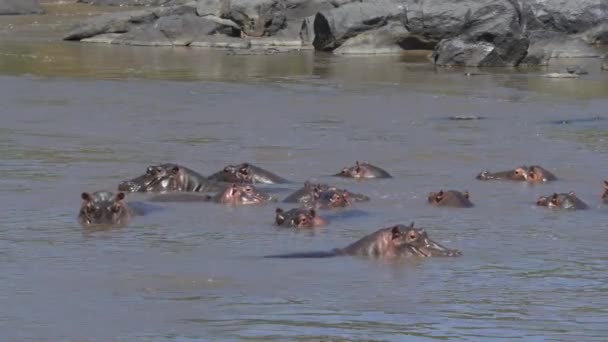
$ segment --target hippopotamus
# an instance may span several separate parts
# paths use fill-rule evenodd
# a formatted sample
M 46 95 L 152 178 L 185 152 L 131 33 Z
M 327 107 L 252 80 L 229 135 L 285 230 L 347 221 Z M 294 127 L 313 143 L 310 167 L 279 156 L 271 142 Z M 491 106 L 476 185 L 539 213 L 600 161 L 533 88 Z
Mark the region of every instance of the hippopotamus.
M 313 201 L 305 205 L 313 207 L 320 209 L 327 209 L 342 208 L 347 207 L 351 205 L 351 201 L 347 192 L 339 190 L 330 190 L 326 191 L 316 191 L 313 195 Z
M 219 192 L 214 196 L 208 196 L 206 200 L 218 203 L 236 205 L 262 204 L 271 201 L 276 201 L 273 197 L 257 190 L 254 186 L 247 184 L 239 184 L 233 183 L 232 185 Z
M 588 205 L 578 198 L 572 190 L 571 192 L 567 193 L 554 193 L 548 196 L 542 196 L 537 200 L 536 205 L 539 206 L 543 206 L 551 208 L 568 209 L 587 209 Z
M 338 189 L 337 187 L 326 184 L 313 184 L 307 181 L 302 188 L 296 191 L 284 199 L 283 202 L 288 203 L 310 203 L 314 200 L 315 192 L 334 191 L 341 191 L 347 193 L 349 199 L 351 199 L 356 202 L 368 201 L 371 199 L 367 196 L 362 194 L 354 193 L 344 189 Z
M 78 222 L 84 227 L 88 227 L 94 225 L 111 225 L 122 226 L 127 224 L 136 212 L 130 208 L 125 199 L 125 195 L 122 191 L 116 194 L 106 191 L 98 191 L 92 193 L 84 192 L 80 195 L 83 201 L 78 216 Z
M 374 178 L 392 178 L 392 176 L 386 171 L 378 167 L 365 162 L 356 161 L 354 166 L 346 167 L 343 170 L 333 176 L 349 178 L 365 179 Z
M 289 183 L 289 181 L 275 174 L 249 163 L 243 163 L 236 165 L 228 165 L 222 170 L 215 173 L 208 177 L 209 180 L 222 182 L 239 183 L 249 183 L 276 184 Z
M 290 227 L 299 228 L 312 228 L 322 226 L 326 224 L 324 219 L 317 215 L 315 209 L 309 208 L 296 208 L 286 211 L 278 207 L 275 211 L 275 221 L 278 226 Z
M 220 190 L 222 185 L 209 180 L 205 177 L 194 171 L 186 167 L 180 165 L 168 163 L 157 165 L 152 165 L 147 168 L 146 173 L 138 177 L 120 183 L 118 187 L 119 191 L 136 192 L 170 192 L 174 191 L 191 192 L 211 192 Z
M 608 180 L 604 180 L 603 183 L 604 187 L 604 191 L 601 197 L 602 197 L 602 199 L 603 203 L 608 204 Z
M 337 248 L 330 251 L 294 253 L 288 254 L 264 256 L 267 258 L 320 258 L 342 256 L 361 256 L 379 258 L 393 258 L 419 256 L 425 257 L 438 256 L 448 256 L 453 257 L 462 255 L 461 251 L 454 249 L 449 249 L 437 243 L 430 239 L 424 229 L 414 228 L 414 222 L 408 226 L 400 224 L 390 227 L 382 228 L 366 236 L 344 248 Z
M 557 179 L 553 174 L 542 167 L 537 165 L 533 165 L 529 167 L 525 166 L 519 166 L 512 170 L 496 172 L 482 171 L 475 178 L 479 180 L 501 180 L 524 181 L 532 183 L 553 181 Z
M 428 202 L 432 205 L 437 206 L 441 206 L 463 208 L 469 208 L 474 206 L 470 199 L 468 191 L 462 192 L 454 190 L 450 190 L 446 191 L 441 190 L 438 192 L 430 192 L 428 195 Z

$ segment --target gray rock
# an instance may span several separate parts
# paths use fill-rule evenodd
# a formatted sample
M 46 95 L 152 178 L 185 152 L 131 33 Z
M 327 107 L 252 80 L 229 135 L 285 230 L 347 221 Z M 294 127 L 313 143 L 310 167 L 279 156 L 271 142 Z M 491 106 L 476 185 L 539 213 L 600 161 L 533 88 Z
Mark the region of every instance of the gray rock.
M 400 45 L 400 43 L 410 37 L 410 34 L 400 22 L 392 22 L 387 25 L 374 30 L 370 30 L 348 39 L 338 48 L 332 52 L 337 55 L 355 55 L 378 54 L 400 54 L 403 50 Z
M 580 38 L 565 35 L 560 33 L 549 31 L 533 31 L 528 33 L 530 44 L 527 55 L 522 62 L 523 65 L 548 65 L 551 58 L 569 58 L 592 57 L 597 57 L 600 55 L 597 50 L 587 44 Z
M 608 44 L 608 23 L 604 23 L 596 26 L 580 34 L 579 37 L 589 44 Z
M 194 16 L 196 12 L 195 2 L 191 2 L 180 6 L 163 7 L 105 14 L 91 18 L 76 24 L 64 38 L 64 40 L 79 40 L 96 36 L 97 35 L 111 33 L 126 33 L 132 31 L 143 25 L 144 26 L 153 23 L 159 18 L 178 15 L 183 16 L 190 15 Z M 141 34 L 144 29 L 140 27 L 137 34 Z
M 434 50 L 433 57 L 436 65 L 449 66 L 459 65 L 468 66 L 517 66 L 526 55 L 530 40 L 523 33 L 523 29 L 520 25 L 518 8 L 508 1 L 504 0 L 484 0 L 475 3 L 480 7 L 471 7 L 463 17 L 463 25 L 460 29 L 460 34 L 456 37 L 442 40 Z
M 608 2 L 605 0 L 577 0 L 573 1 L 559 0 L 527 0 L 522 2 L 522 13 L 521 18 L 529 30 L 548 30 L 570 34 L 583 32 L 601 23 L 605 23 L 608 17 Z
M 39 0 L 0 0 L 0 15 L 11 15 L 34 14 L 42 14 L 46 11 L 39 5 Z
M 81 42 L 94 43 L 99 43 L 112 44 L 114 40 L 123 35 L 120 33 L 106 33 L 108 34 L 103 34 L 99 35 L 89 38 L 85 38 L 80 40 Z
M 141 10 L 125 12 L 104 14 L 99 16 L 88 19 L 75 25 L 71 30 L 64 38 L 64 40 L 80 40 L 84 38 L 89 38 L 98 35 L 108 33 L 124 33 L 129 31 L 133 26 L 144 23 L 150 23 L 156 20 L 157 18 L 153 11 L 154 10 Z
M 214 35 L 210 35 L 206 36 L 198 37 L 190 44 L 190 47 L 209 48 L 236 49 L 248 49 L 252 46 L 249 41 L 244 39 L 227 36 L 219 34 Z
M 316 14 L 313 21 L 314 35 L 313 45 L 317 50 L 330 51 L 337 48 L 348 39 L 353 37 L 363 32 L 378 28 L 387 24 L 389 20 L 400 20 L 405 14 L 405 8 L 402 1 L 394 0 L 379 0 L 372 2 L 351 2 L 337 8 L 321 11 Z
M 215 33 L 217 25 L 214 21 L 199 17 L 193 14 L 186 15 L 174 15 L 160 18 L 153 23 L 136 27 L 116 38 L 111 42 L 114 44 L 156 46 L 187 46 L 200 37 Z
M 76 0 L 80 3 L 85 3 L 93 5 L 110 6 L 159 6 L 178 5 L 186 3 L 193 0 Z

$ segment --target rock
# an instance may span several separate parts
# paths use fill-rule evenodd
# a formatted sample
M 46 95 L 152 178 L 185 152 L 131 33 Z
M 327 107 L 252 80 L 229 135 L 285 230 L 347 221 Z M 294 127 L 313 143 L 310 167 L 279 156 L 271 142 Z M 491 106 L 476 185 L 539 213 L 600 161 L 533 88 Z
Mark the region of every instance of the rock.
M 570 34 L 583 32 L 595 26 L 605 22 L 608 17 L 608 3 L 604 0 L 577 0 L 573 1 L 563 0 L 527 0 L 522 2 L 522 20 L 529 30 L 546 30 Z
M 391 22 L 391 23 L 378 29 L 370 30 L 348 39 L 338 48 L 332 52 L 337 55 L 386 54 L 400 54 L 403 50 L 400 45 L 400 42 L 408 38 L 410 35 L 400 22 Z
M 189 46 L 191 47 L 208 48 L 238 49 L 248 49 L 252 46 L 248 40 L 216 34 L 217 35 L 210 35 L 201 37 L 197 37 Z
M 605 55 L 603 59 L 601 69 L 604 70 L 608 70 L 608 55 Z
M 79 41 L 82 41 L 80 42 L 97 43 L 101 43 L 112 44 L 114 40 L 123 35 L 120 33 L 106 33 L 108 34 L 103 34 L 99 35 L 89 38 L 85 38 Z
M 592 28 L 580 34 L 579 37 L 587 43 L 590 44 L 608 44 L 608 23 L 603 23 Z
M 527 55 L 522 62 L 523 65 L 548 65 L 551 58 L 569 58 L 592 57 L 598 57 L 599 53 L 592 47 L 585 43 L 582 39 L 556 32 L 548 31 L 532 31 L 527 34 L 530 40 L 530 46 Z
M 214 21 L 199 17 L 193 14 L 175 15 L 160 18 L 152 24 L 139 26 L 120 36 L 115 38 L 111 43 L 115 44 L 154 46 L 188 46 L 199 37 L 209 35 L 215 32 L 217 25 Z
M 64 38 L 64 40 L 80 40 L 84 38 L 89 38 L 98 35 L 108 33 L 124 33 L 129 31 L 132 26 L 143 23 L 150 23 L 158 19 L 152 10 L 138 10 L 126 12 L 104 14 L 99 16 L 88 19 L 75 25 L 71 30 Z
M 125 33 L 130 32 L 141 26 L 153 23 L 160 18 L 171 16 L 186 16 L 188 15 L 195 16 L 196 9 L 194 1 L 180 6 L 162 7 L 151 9 L 136 10 L 132 11 L 111 13 L 105 14 L 88 19 L 75 25 L 64 38 L 64 40 L 79 40 L 109 33 Z M 137 34 L 139 35 L 139 39 L 143 38 L 145 28 L 139 28 Z M 134 33 L 125 37 L 133 36 Z
M 178 5 L 186 3 L 193 0 L 76 0 L 80 3 L 85 3 L 93 5 L 110 6 L 163 6 Z
M 313 45 L 317 50 L 328 51 L 334 50 L 347 40 L 363 32 L 378 28 L 387 24 L 389 20 L 400 20 L 405 14 L 405 10 L 400 1 L 394 0 L 378 0 L 373 2 L 351 2 L 337 8 L 321 11 L 316 14 L 313 21 L 314 35 Z
M 566 67 L 566 72 L 571 74 L 578 75 L 584 75 L 588 74 L 588 71 L 586 69 L 579 65 L 572 65 L 574 66 L 570 66 Z
M 11 15 L 34 14 L 42 14 L 46 11 L 40 6 L 39 0 L 0 0 L 0 15 Z

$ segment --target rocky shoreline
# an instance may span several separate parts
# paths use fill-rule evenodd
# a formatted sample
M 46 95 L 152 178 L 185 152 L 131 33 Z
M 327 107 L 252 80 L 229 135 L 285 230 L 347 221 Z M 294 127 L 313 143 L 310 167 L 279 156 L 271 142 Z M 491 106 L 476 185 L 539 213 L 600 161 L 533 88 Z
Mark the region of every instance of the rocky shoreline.
M 150 46 L 183 46 L 228 49 L 232 53 L 272 53 L 313 49 L 340 55 L 359 55 L 398 54 L 408 50 L 429 50 L 431 61 L 439 66 L 504 67 L 549 65 L 551 59 L 575 57 L 601 57 L 601 52 L 594 46 L 608 43 L 608 3 L 604 0 L 581 0 L 565 2 L 558 0 L 298 0 L 77 0 L 91 5 L 124 6 L 138 6 L 125 11 L 104 14 L 80 22 L 65 36 L 64 40 L 99 43 Z M 0 0 L 0 8 L 6 3 L 22 3 L 22 0 Z

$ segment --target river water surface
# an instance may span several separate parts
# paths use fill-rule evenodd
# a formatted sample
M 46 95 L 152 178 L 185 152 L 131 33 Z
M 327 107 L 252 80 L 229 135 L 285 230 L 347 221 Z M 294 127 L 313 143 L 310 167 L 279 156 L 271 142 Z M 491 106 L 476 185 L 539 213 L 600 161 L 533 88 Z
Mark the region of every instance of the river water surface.
M 339 58 L 311 53 L 264 56 L 231 56 L 203 50 L 124 47 L 57 42 L 70 21 L 93 8 L 49 5 L 50 15 L 2 18 L 0 64 L 0 206 L 4 209 L 0 219 L 0 333 L 3 341 L 198 341 L 202 340 L 393 341 L 455 340 L 605 341 L 608 334 L 608 294 L 607 209 L 600 201 L 608 151 L 608 73 L 600 73 L 598 60 L 564 61 L 565 65 L 583 62 L 591 74 L 580 79 L 546 79 L 538 76 L 547 70 L 490 70 L 488 75 L 466 78 L 461 70 L 433 70 L 421 56 L 362 58 Z M 75 222 L 82 191 L 115 190 L 119 181 L 141 174 L 150 163 L 177 162 L 206 174 L 246 160 L 294 181 L 280 195 L 308 180 L 329 182 L 369 195 L 372 200 L 343 213 L 329 213 L 330 225 L 312 232 L 297 232 L 272 226 L 276 205 L 233 208 L 207 203 L 157 204 L 160 208 L 120 229 L 87 233 Z M 379 228 L 413 221 L 426 228 L 431 238 L 465 253 L 459 258 L 434 258 L 389 262 L 347 257 L 327 259 L 263 259 L 267 254 L 340 248 Z M 539 186 L 474 180 L 478 171 L 507 169 L 522 164 L 541 164 L 556 174 L 560 181 Z M 392 173 L 393 179 L 359 182 L 328 177 L 358 159 L 377 164 Z M 537 196 L 572 190 L 591 206 L 588 211 L 558 212 L 534 206 Z M 440 189 L 468 190 L 476 207 L 469 209 L 445 209 L 428 206 L 424 195 Z M 446 118 L 462 115 L 483 116 L 484 120 L 454 121 Z M 145 201 L 146 196 L 129 194 L 130 201 Z

